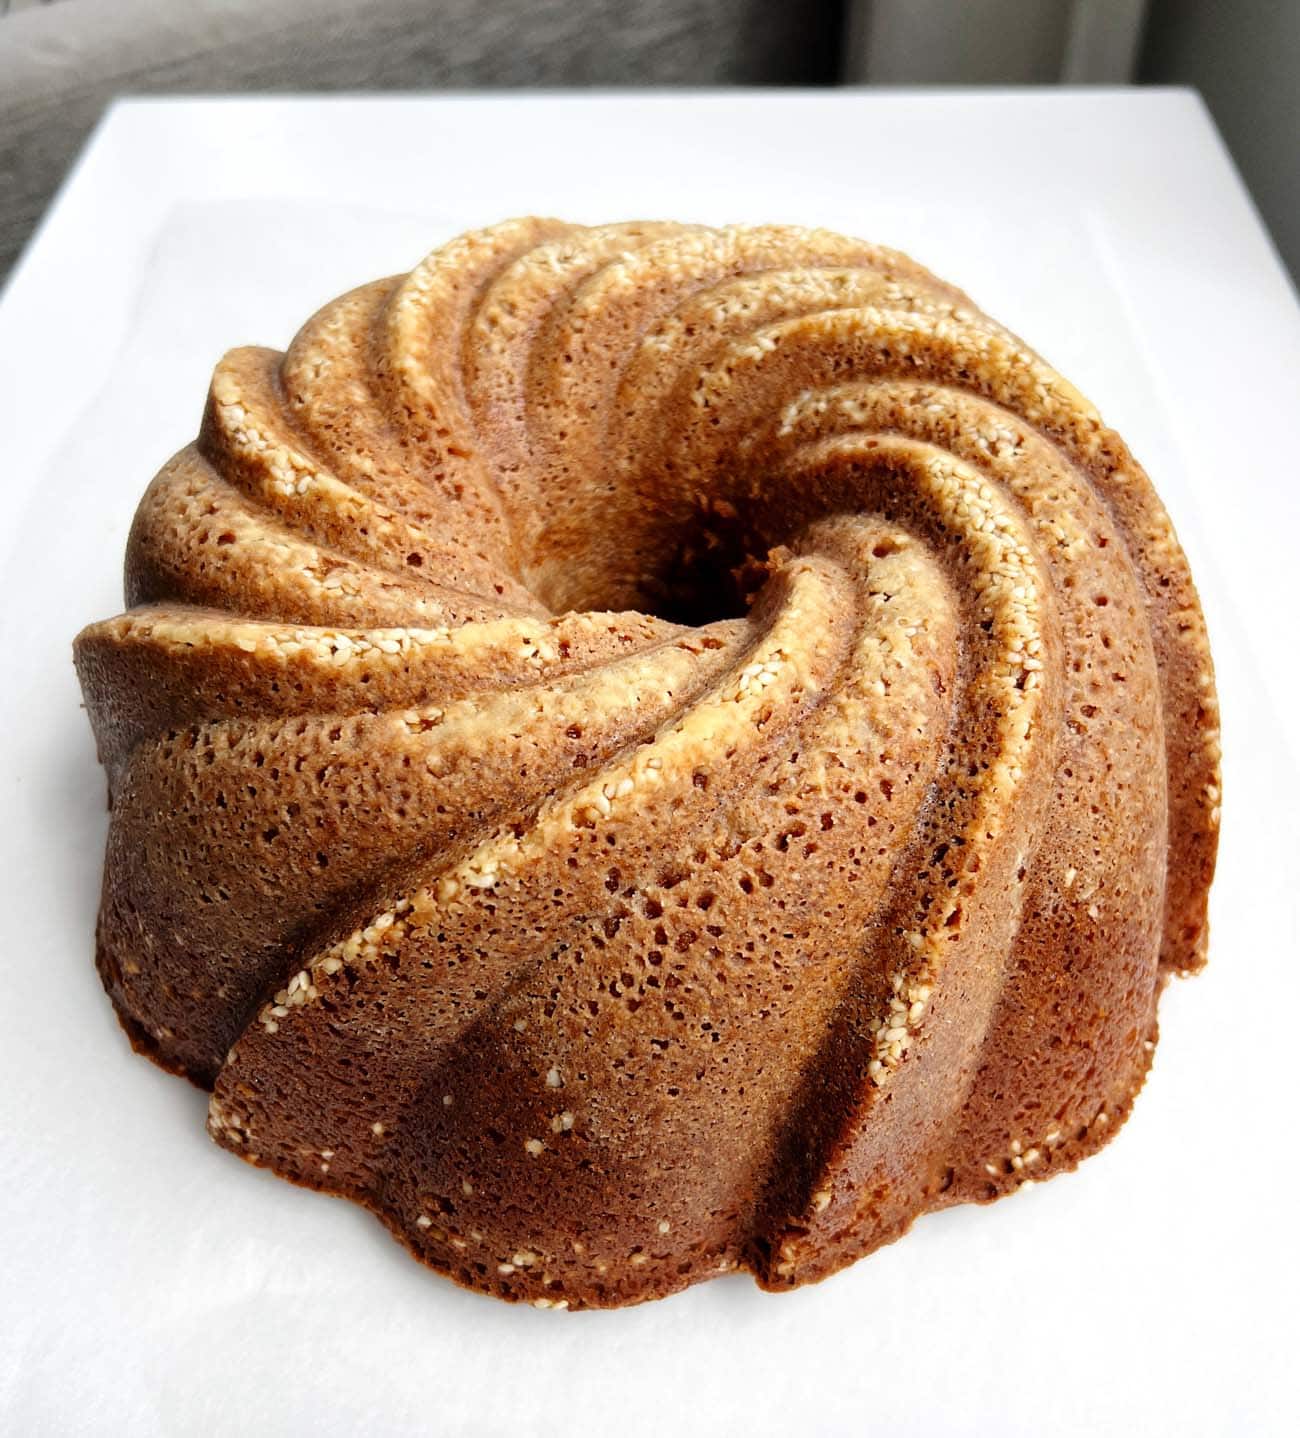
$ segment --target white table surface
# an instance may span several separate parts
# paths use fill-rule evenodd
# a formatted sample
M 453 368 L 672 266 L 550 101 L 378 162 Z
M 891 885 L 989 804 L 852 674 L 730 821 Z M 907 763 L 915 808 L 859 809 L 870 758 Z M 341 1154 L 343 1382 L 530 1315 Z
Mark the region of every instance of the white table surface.
M 1295 1025 L 1300 1012 L 1300 768 L 1294 554 L 1300 534 L 1300 311 L 1244 190 L 1196 97 L 1178 92 L 736 94 L 131 102 L 110 112 L 0 300 L 0 647 L 0 994 L 0 1431 L 19 1433 L 654 1433 L 1182 1433 L 1295 1431 Z M 456 231 L 527 211 L 591 221 L 635 217 L 818 222 L 908 249 L 1020 332 L 1099 404 L 1149 468 L 1182 534 L 1208 611 L 1225 717 L 1225 820 L 1209 970 L 1166 994 L 1156 1067 L 1129 1125 L 1078 1172 L 994 1206 L 925 1218 L 907 1239 L 822 1285 L 774 1298 L 737 1277 L 627 1312 L 564 1315 L 509 1307 L 457 1290 L 413 1264 L 368 1216 L 239 1165 L 204 1137 L 202 1095 L 130 1054 L 90 964 L 104 823 L 103 790 L 69 659 L 72 634 L 120 607 L 120 557 L 136 498 L 160 462 L 195 431 L 212 362 L 233 343 L 283 344 L 316 306 L 345 287 L 403 268 Z

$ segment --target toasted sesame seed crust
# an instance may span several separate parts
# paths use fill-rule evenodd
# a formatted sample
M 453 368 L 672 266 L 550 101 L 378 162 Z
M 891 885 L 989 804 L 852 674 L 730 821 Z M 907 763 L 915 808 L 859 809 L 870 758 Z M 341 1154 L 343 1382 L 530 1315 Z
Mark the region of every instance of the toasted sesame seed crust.
M 896 252 L 821 231 L 636 222 L 595 228 L 527 218 L 459 237 L 413 270 L 341 296 L 308 321 L 286 352 L 236 349 L 216 367 L 199 437 L 161 470 L 141 501 L 127 550 L 127 612 L 83 631 L 75 655 L 112 802 L 97 966 L 133 1044 L 211 1091 L 209 1132 L 245 1160 L 368 1206 L 418 1258 L 464 1285 L 554 1311 L 639 1302 L 739 1268 L 774 1290 L 817 1280 L 899 1236 L 925 1211 L 999 1197 L 1073 1167 L 1116 1133 L 1151 1065 L 1162 982 L 1202 965 L 1221 796 L 1214 675 L 1196 595 L 1173 530 L 1142 469 L 1079 393 L 963 295 Z

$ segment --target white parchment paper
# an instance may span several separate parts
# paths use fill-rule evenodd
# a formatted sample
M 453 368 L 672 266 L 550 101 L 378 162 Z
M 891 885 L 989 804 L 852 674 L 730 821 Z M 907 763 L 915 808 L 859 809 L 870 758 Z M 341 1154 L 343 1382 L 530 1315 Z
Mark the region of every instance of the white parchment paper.
M 250 1170 L 204 1136 L 204 1095 L 131 1054 L 92 968 L 92 935 L 105 822 L 104 790 L 71 668 L 70 640 L 81 624 L 120 609 L 120 557 L 136 499 L 158 465 L 195 433 L 213 360 L 234 343 L 282 345 L 316 306 L 348 286 L 409 267 L 432 244 L 496 212 L 408 214 L 319 202 L 248 200 L 176 207 L 142 243 L 126 333 L 107 381 L 90 395 L 64 379 L 63 434 L 46 472 L 6 477 L 8 671 L 3 765 L 0 1048 L 0 1430 L 15 1433 L 413 1433 L 1198 1432 L 1267 1427 L 1280 1413 L 1277 1386 L 1257 1387 L 1291 1302 L 1281 1291 L 1296 1165 L 1290 1156 L 1296 978 L 1294 716 L 1276 713 L 1257 677 L 1258 655 L 1294 646 L 1293 619 L 1267 636 L 1234 607 L 1231 573 L 1249 556 L 1216 552 L 1185 470 L 1176 421 L 1148 340 L 1128 320 L 1104 218 L 1081 211 L 1019 219 L 1011 261 L 1005 216 L 938 207 L 871 205 L 870 237 L 911 249 L 1025 335 L 1101 405 L 1153 472 L 1191 546 L 1217 644 L 1227 743 L 1224 846 L 1209 971 L 1165 996 L 1162 1040 L 1147 1089 L 1118 1140 L 1078 1172 L 984 1210 L 968 1208 L 922 1220 L 907 1239 L 820 1286 L 774 1298 L 737 1276 L 631 1311 L 567 1315 L 509 1307 L 462 1291 L 416 1265 L 366 1213 Z M 863 231 L 863 216 L 823 211 L 816 218 Z M 94 316 L 50 316 L 71 332 Z

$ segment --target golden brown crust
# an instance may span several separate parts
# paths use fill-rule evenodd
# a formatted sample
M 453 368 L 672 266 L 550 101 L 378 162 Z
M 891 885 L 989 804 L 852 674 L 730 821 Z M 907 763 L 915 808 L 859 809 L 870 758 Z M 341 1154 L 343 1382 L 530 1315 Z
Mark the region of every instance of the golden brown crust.
M 1117 1130 L 1150 1066 L 1162 980 L 1203 963 L 1219 801 L 1217 714 L 1205 629 L 1181 549 L 1145 474 L 1085 400 L 1020 342 L 906 257 L 824 232 L 520 220 L 458 238 L 411 273 L 343 295 L 306 324 L 286 354 L 238 349 L 217 366 L 199 439 L 165 467 L 142 500 L 126 556 L 128 613 L 85 630 L 75 652 L 113 803 L 97 949 L 102 976 L 135 1047 L 212 1090 L 210 1131 L 242 1158 L 371 1207 L 418 1258 L 470 1287 L 547 1307 L 607 1306 L 655 1297 L 735 1267 L 775 1290 L 817 1279 L 900 1235 L 921 1212 L 1001 1195 L 1074 1166 Z

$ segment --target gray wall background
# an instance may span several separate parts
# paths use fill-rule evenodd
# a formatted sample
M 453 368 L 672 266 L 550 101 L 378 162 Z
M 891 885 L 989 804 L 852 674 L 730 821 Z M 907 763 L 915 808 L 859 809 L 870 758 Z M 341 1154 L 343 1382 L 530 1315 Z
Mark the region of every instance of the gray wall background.
M 1150 8 L 1138 76 L 1144 81 L 1193 85 L 1203 94 L 1294 278 L 1300 276 L 1300 0 L 1154 0 Z
M 890 85 L 927 84 L 954 85 L 979 84 L 1127 83 L 1132 78 L 1148 0 L 851 0 L 846 47 L 846 77 L 865 82 Z

